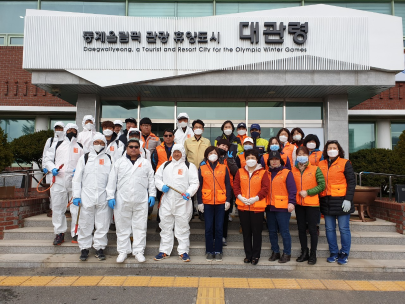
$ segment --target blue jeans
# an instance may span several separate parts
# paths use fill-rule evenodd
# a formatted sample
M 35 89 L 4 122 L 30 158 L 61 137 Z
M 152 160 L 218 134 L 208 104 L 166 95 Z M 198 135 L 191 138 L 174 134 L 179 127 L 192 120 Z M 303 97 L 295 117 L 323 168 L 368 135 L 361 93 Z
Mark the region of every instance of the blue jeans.
M 212 205 L 206 204 L 204 205 L 205 231 L 206 253 L 222 253 L 223 224 L 224 220 L 225 208 L 225 204 Z M 215 224 L 215 245 L 214 242 L 214 222 Z
M 280 253 L 280 249 L 278 243 L 278 229 L 279 229 L 283 242 L 283 253 L 287 255 L 291 255 L 291 236 L 289 230 L 289 224 L 291 213 L 287 212 L 282 212 L 270 211 L 266 209 L 267 224 L 269 232 L 269 237 L 271 245 L 271 250 L 276 253 Z
M 337 216 L 333 215 L 324 215 L 325 223 L 326 235 L 329 246 L 330 253 L 335 254 L 339 253 L 338 242 L 337 244 L 336 225 L 336 218 L 338 221 L 338 225 L 341 237 L 341 242 L 342 246 L 341 251 L 349 255 L 351 244 L 350 220 L 350 214 L 345 215 L 341 215 Z

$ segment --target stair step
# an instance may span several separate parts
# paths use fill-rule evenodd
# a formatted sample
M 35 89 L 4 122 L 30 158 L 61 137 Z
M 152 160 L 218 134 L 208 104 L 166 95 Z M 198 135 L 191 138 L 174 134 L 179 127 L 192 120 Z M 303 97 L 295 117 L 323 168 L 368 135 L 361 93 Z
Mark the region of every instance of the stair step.
M 78 254 L 80 250 L 76 244 L 66 242 L 60 246 L 52 246 L 52 240 L 4 240 L 0 242 L 0 254 L 27 254 L 27 259 L 32 254 Z M 356 259 L 391 260 L 405 260 L 405 245 L 387 245 L 381 246 L 358 244 L 352 244 L 351 248 L 350 257 Z M 242 242 L 230 242 L 223 249 L 224 257 L 244 257 L 244 251 Z M 192 242 L 190 249 L 190 256 L 205 256 L 205 242 Z M 158 253 L 159 247 L 159 242 L 148 242 L 146 247 L 145 254 L 152 256 Z M 319 244 L 317 255 L 320 257 L 329 257 L 328 244 Z M 270 243 L 263 243 L 261 256 L 266 257 L 270 256 Z M 110 242 L 105 251 L 108 254 L 116 254 L 116 246 L 115 242 Z M 292 243 L 292 256 L 295 257 L 299 255 L 300 251 L 300 247 L 299 243 Z M 176 253 L 176 248 L 174 248 L 173 253 Z

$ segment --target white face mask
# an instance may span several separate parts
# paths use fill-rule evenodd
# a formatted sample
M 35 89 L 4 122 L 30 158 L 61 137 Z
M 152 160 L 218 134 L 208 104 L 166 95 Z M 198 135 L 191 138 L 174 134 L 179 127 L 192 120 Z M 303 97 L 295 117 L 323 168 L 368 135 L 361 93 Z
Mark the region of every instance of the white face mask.
M 329 157 L 333 158 L 337 156 L 338 156 L 339 152 L 338 150 L 328 150 L 327 153 Z
M 201 129 L 195 129 L 194 132 L 195 135 L 201 135 L 203 132 L 203 130 Z
M 255 159 L 248 159 L 250 160 L 246 160 L 246 163 L 248 167 L 255 167 L 257 164 L 257 160 Z
M 300 141 L 302 137 L 301 135 L 294 135 L 293 138 L 295 141 Z
M 279 140 L 283 143 L 287 142 L 288 138 L 287 136 L 281 135 L 279 136 Z
M 108 137 L 112 135 L 113 133 L 113 131 L 109 129 L 105 129 L 107 130 L 103 130 L 103 134 Z
M 183 128 L 187 127 L 188 123 L 186 122 L 178 122 L 178 126 L 182 128 Z
M 308 149 L 315 149 L 316 147 L 316 143 L 307 143 L 307 145 L 306 145 Z
M 212 154 L 208 156 L 209 161 L 213 162 L 217 161 L 218 157 L 216 154 Z
M 105 146 L 100 145 L 93 145 L 94 150 L 98 153 L 105 148 L 103 147 Z
M 242 136 L 246 134 L 246 130 L 244 129 L 239 130 L 237 131 L 238 135 L 241 135 Z
M 90 131 L 95 129 L 94 125 L 91 123 L 87 123 L 86 125 L 85 123 L 85 128 Z
M 224 132 L 224 134 L 228 136 L 233 133 L 232 129 L 225 129 Z
M 55 135 L 59 138 L 62 138 L 64 134 L 64 131 L 55 131 Z

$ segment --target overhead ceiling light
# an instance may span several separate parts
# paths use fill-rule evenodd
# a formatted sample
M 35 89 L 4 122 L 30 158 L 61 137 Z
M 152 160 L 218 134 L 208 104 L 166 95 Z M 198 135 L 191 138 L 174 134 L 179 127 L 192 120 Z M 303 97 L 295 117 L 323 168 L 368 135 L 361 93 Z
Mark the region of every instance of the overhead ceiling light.
M 268 94 L 275 94 L 277 92 L 273 91 L 269 91 Z
M 24 16 L 18 16 L 22 19 L 24 19 Z

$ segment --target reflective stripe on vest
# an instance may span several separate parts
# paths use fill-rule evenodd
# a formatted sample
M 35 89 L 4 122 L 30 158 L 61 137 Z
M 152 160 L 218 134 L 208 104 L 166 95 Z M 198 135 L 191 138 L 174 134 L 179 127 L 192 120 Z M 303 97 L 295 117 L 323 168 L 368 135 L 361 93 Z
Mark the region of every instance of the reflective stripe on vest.
M 274 206 L 276 208 L 288 209 L 288 192 L 286 184 L 286 180 L 289 172 L 291 171 L 287 169 L 282 169 L 284 170 L 279 171 L 272 181 L 271 177 L 271 173 L 269 171 L 270 186 L 269 197 L 270 205 Z
M 333 162 L 329 169 L 328 166 L 328 160 L 324 160 L 319 163 L 319 167 L 321 170 L 324 176 L 326 184 L 325 190 L 319 195 L 322 197 L 324 196 L 343 197 L 346 195 L 347 187 L 347 183 L 346 179 L 344 175 L 345 166 L 348 160 L 338 157 L 338 159 Z
M 312 165 L 314 165 L 318 166 L 320 161 L 322 157 L 322 153 L 324 152 L 321 151 L 314 151 L 316 152 L 312 152 L 309 157 L 309 160 Z
M 282 150 L 283 153 L 287 155 L 290 159 L 291 160 L 293 159 L 292 156 L 295 146 L 293 145 L 288 142 L 287 141 L 283 149 Z M 293 167 L 293 164 L 292 165 Z
M 267 172 L 269 169 L 268 162 L 269 154 L 265 154 L 264 156 L 263 154 L 263 159 L 265 164 L 265 168 Z M 279 155 L 281 156 L 281 157 L 284 162 L 285 167 L 287 164 L 287 162 L 288 156 L 284 153 Z
M 167 161 L 171 161 L 172 159 L 171 155 L 169 159 L 167 159 L 167 154 L 164 145 L 164 143 L 163 143 L 157 147 L 156 148 L 158 158 L 158 162 L 156 168 L 156 172 L 162 164 Z
M 307 167 L 302 174 L 298 168 L 294 167 L 293 166 L 292 171 L 296 185 L 297 189 L 297 204 L 304 206 L 319 206 L 319 198 L 318 194 L 313 196 L 309 196 L 309 195 L 304 198 L 299 195 L 299 192 L 303 190 L 308 190 L 313 188 L 317 186 L 316 175 L 317 167 L 310 164 L 309 163 Z
M 257 196 L 261 189 L 261 185 L 264 174 L 268 174 L 263 168 L 259 170 L 254 171 L 251 177 L 249 177 L 249 172 L 244 168 L 239 168 L 240 181 L 241 195 L 247 199 L 252 198 Z M 267 197 L 254 203 L 253 205 L 247 206 L 241 201 L 237 197 L 235 202 L 238 206 L 238 210 L 249 211 L 254 211 L 261 212 L 265 210 L 267 203 Z
M 213 171 L 209 164 L 206 164 L 200 167 L 201 171 L 201 175 L 203 179 L 202 192 L 202 200 L 204 204 L 224 204 L 226 201 L 226 191 L 225 180 L 227 167 L 223 164 L 218 163 Z

